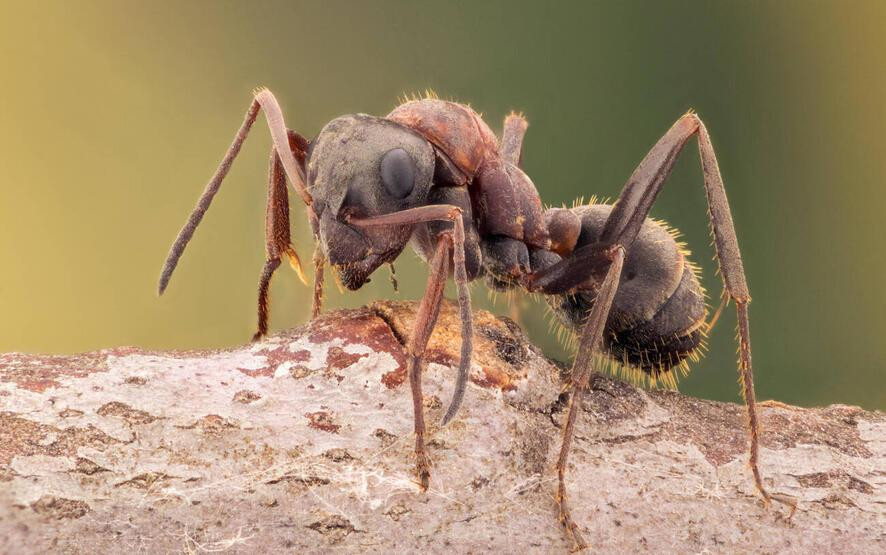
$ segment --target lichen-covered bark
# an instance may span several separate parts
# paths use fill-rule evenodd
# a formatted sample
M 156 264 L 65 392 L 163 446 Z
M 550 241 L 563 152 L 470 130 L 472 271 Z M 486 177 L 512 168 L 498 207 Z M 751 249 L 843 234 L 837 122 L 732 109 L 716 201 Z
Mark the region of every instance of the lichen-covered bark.
M 188 552 L 455 551 L 565 552 L 569 546 L 556 522 L 554 465 L 563 415 L 559 369 L 538 353 L 513 324 L 478 311 L 472 380 L 461 415 L 446 429 L 437 426 L 449 396 L 459 345 L 456 309 L 447 304 L 429 349 L 431 362 L 424 377 L 433 467 L 431 490 L 422 494 L 413 480 L 412 419 L 402 340 L 410 330 L 414 304 L 382 302 L 366 308 L 328 314 L 312 324 L 228 351 L 156 353 L 127 348 L 63 357 L 8 354 L 0 356 L 0 553 Z M 841 405 L 812 410 L 764 402 L 761 466 L 770 490 L 799 498 L 797 514 L 787 521 L 781 508 L 765 509 L 757 498 L 747 469 L 743 407 L 657 391 L 648 392 L 602 376 L 594 378 L 577 434 L 569 476 L 574 514 L 597 549 L 615 552 L 809 552 L 884 552 L 886 541 L 886 415 Z

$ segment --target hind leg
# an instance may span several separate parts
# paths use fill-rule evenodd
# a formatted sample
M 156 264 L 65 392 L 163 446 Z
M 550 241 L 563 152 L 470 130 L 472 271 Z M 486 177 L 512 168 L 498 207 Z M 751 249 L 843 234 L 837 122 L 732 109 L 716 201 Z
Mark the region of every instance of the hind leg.
M 748 310 L 750 297 L 733 221 L 714 150 L 703 122 L 692 112 L 679 119 L 653 147 L 629 178 L 605 224 L 598 243 L 578 248 L 565 259 L 531 276 L 526 285 L 531 290 L 559 294 L 580 288 L 595 287 L 600 281 L 600 270 L 606 266 L 601 258 L 609 249 L 620 247 L 629 252 L 681 150 L 693 136 L 697 134 L 711 225 L 714 236 L 717 257 L 724 283 L 725 294 L 735 303 L 738 320 L 739 352 L 739 375 L 748 415 L 748 431 L 750 448 L 749 463 L 756 488 L 766 503 L 774 500 L 789 505 L 792 515 L 796 507 L 795 501 L 788 497 L 769 493 L 764 486 L 758 465 L 759 451 L 759 428 L 752 368 Z M 597 347 L 589 325 L 595 322 L 598 300 L 581 337 L 582 344 L 576 357 L 576 368 L 587 351 L 593 352 Z M 565 459 L 572 432 L 571 422 L 566 424 L 558 472 L 565 472 Z M 561 501 L 560 516 L 574 540 L 577 532 L 565 506 Z M 585 386 L 584 382 L 573 377 L 574 386 Z
M 629 246 L 636 237 L 681 150 L 693 135 L 697 135 L 706 196 L 717 255 L 726 294 L 735 304 L 738 321 L 739 351 L 739 377 L 747 409 L 750 450 L 749 463 L 757 490 L 766 502 L 773 500 L 790 505 L 792 515 L 797 503 L 787 497 L 770 494 L 764 486 L 758 466 L 759 448 L 759 427 L 753 378 L 749 324 L 748 306 L 751 300 L 730 208 L 715 153 L 706 127 L 697 115 L 690 112 L 679 119 L 651 150 L 636 169 L 623 190 L 604 228 L 601 240 Z

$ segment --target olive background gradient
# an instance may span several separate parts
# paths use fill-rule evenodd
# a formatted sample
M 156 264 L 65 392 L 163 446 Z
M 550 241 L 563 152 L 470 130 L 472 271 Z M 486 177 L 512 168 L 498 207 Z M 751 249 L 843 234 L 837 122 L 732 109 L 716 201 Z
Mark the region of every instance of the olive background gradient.
M 886 190 L 886 3 L 880 2 L 408 2 L 3 2 L 0 8 L 0 54 L 4 82 L 0 90 L 0 350 L 61 353 L 129 344 L 154 349 L 234 346 L 248 340 L 255 327 L 256 284 L 263 261 L 263 219 L 268 136 L 264 122 L 259 123 L 185 255 L 165 297 L 156 297 L 156 280 L 166 252 L 239 125 L 254 87 L 265 84 L 279 96 L 290 126 L 311 138 L 329 119 L 344 113 L 386 114 L 403 94 L 432 88 L 442 96 L 472 103 L 497 131 L 505 114 L 516 108 L 529 117 L 523 164 L 548 205 L 594 194 L 613 198 L 649 147 L 690 107 L 698 111 L 711 132 L 733 209 L 752 294 L 751 325 L 758 396 L 806 406 L 838 402 L 885 409 L 886 260 L 882 219 Z M 682 230 L 704 272 L 704 282 L 715 299 L 721 288 L 714 271 L 697 150 L 694 143 L 687 148 L 652 213 Z M 737 401 L 733 313 L 727 312 L 710 339 L 710 352 L 681 383 L 681 391 L 701 397 Z M 408 252 L 397 265 L 402 290 L 395 296 L 383 269 L 361 292 L 342 295 L 331 286 L 326 307 L 357 306 L 377 298 L 419 298 L 425 283 L 424 267 Z M 283 267 L 273 283 L 272 329 L 291 327 L 309 318 L 310 291 Z M 552 356 L 565 357 L 536 304 L 522 315 L 531 337 Z M 300 207 L 293 220 L 296 247 L 306 261 L 313 250 Z M 502 301 L 493 306 L 482 283 L 474 287 L 476 305 L 508 313 Z

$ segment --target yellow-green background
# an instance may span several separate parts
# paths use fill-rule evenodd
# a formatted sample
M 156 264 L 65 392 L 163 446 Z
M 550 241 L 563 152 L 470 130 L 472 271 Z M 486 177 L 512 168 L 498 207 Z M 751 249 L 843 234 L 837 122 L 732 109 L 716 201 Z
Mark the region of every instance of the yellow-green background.
M 0 351 L 70 352 L 124 344 L 155 348 L 230 346 L 248 339 L 255 325 L 255 288 L 263 257 L 264 182 L 269 141 L 263 124 L 258 125 L 162 299 L 155 295 L 156 279 L 166 251 L 239 124 L 254 86 L 265 85 L 277 93 L 291 126 L 311 137 L 332 117 L 350 112 L 387 113 L 402 94 L 432 88 L 444 96 L 471 102 L 496 129 L 508 110 L 523 110 L 531 120 L 524 151 L 525 166 L 547 203 L 558 204 L 592 193 L 613 197 L 650 145 L 690 106 L 700 112 L 712 133 L 735 216 L 752 293 L 752 331 L 759 397 L 806 405 L 840 402 L 885 409 L 886 304 L 883 208 L 886 194 L 886 3 L 880 2 L 427 2 L 4 2 L 0 11 Z M 716 293 L 697 152 L 688 148 L 652 214 L 681 228 L 704 268 L 707 286 Z M 729 313 L 710 340 L 711 352 L 680 387 L 689 394 L 726 400 L 737 399 L 734 369 L 733 316 Z M 310 294 L 287 269 L 274 280 L 274 330 L 306 321 Z M 378 279 L 355 295 L 331 290 L 328 307 L 351 306 L 394 295 L 386 279 Z M 421 265 L 409 254 L 400 262 L 401 297 L 416 298 L 425 285 Z M 532 337 L 551 354 L 563 356 L 535 307 L 524 315 Z M 296 218 L 296 246 L 306 258 L 311 253 L 306 223 Z M 482 285 L 475 288 L 477 305 L 490 306 Z

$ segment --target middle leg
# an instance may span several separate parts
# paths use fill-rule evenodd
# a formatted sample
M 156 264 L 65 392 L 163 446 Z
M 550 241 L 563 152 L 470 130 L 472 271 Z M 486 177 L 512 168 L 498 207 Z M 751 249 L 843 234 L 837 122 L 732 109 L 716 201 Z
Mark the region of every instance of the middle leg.
M 265 227 L 266 260 L 259 280 L 258 297 L 258 328 L 253 337 L 254 342 L 266 334 L 268 329 L 269 307 L 268 293 L 271 279 L 279 266 L 283 256 L 288 257 L 304 283 L 305 279 L 291 242 L 289 214 L 289 207 L 286 188 L 286 182 L 282 164 L 276 149 L 272 148 L 269 164 L 269 172 Z
M 522 161 L 522 144 L 524 136 L 528 126 L 527 119 L 520 114 L 512 113 L 506 117 L 504 123 L 500 151 L 503 160 L 519 167 Z
M 604 251 L 610 262 L 590 313 L 580 335 L 580 341 L 572 369 L 570 383 L 572 389 L 567 416 L 567 420 L 562 432 L 561 447 L 557 462 L 558 482 L 557 500 L 559 512 L 559 519 L 573 542 L 574 551 L 584 549 L 587 545 L 574 521 L 568 508 L 565 481 L 566 468 L 576 419 L 582 408 L 582 397 L 587 387 L 595 356 L 599 354 L 601 349 L 603 333 L 618 286 L 626 252 L 620 245 Z

